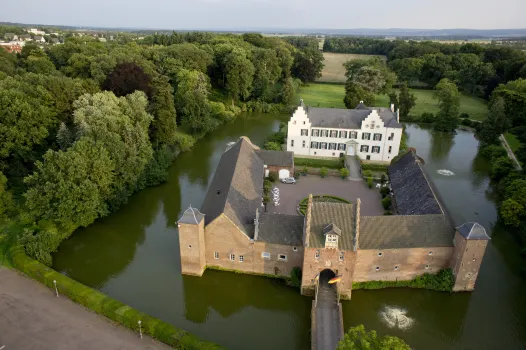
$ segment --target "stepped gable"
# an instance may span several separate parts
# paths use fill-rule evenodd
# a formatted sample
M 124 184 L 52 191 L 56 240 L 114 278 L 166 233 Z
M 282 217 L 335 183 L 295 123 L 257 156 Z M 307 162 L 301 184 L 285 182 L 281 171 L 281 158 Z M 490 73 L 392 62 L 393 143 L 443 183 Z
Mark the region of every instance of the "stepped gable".
M 261 208 L 263 187 L 264 165 L 263 161 L 256 151 L 257 147 L 252 144 L 247 138 L 242 137 L 229 149 L 222 155 L 200 211 L 205 214 L 205 225 L 207 225 L 223 213 L 242 231 L 249 237 L 253 239 L 254 227 L 253 221 L 257 209 Z
M 394 194 L 393 198 L 394 206 L 398 215 L 415 215 L 438 214 L 444 214 L 442 209 L 429 181 L 428 180 L 422 167 L 421 161 L 416 155 L 412 149 L 388 167 L 389 178 L 391 183 L 391 187 Z

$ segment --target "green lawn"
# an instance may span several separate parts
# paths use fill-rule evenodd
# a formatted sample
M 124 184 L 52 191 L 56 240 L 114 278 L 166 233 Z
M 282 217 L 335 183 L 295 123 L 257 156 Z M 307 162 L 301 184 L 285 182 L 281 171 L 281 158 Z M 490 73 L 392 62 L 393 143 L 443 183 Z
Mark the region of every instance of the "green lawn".
M 346 108 L 343 102 L 344 94 L 344 85 L 336 84 L 320 84 L 314 83 L 307 86 L 301 87 L 296 95 L 296 102 L 299 102 L 299 98 L 303 99 L 305 104 L 316 107 L 333 108 Z M 431 112 L 435 114 L 439 111 L 437 102 L 433 97 L 433 90 L 421 90 L 411 89 L 411 92 L 417 97 L 416 106 L 412 109 L 410 114 L 414 116 L 419 116 L 424 112 Z M 487 114 L 487 107 L 485 101 L 481 99 L 467 95 L 461 94 L 461 111 L 469 114 L 471 119 L 482 120 L 486 118 Z M 385 95 L 379 95 L 374 106 L 381 107 L 387 107 L 389 104 L 389 98 Z
M 516 136 L 510 133 L 505 133 L 504 136 L 507 142 L 514 153 L 517 151 L 520 145 L 520 141 L 518 140 Z

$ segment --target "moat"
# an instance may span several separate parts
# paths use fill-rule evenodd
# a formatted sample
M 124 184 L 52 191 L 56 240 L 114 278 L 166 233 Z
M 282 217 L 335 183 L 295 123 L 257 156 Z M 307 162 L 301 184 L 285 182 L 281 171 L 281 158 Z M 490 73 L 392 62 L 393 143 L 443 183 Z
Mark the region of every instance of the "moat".
M 287 120 L 288 116 L 253 115 L 223 126 L 199 142 L 192 151 L 179 156 L 172 167 L 168 184 L 145 190 L 130 198 L 129 203 L 115 214 L 79 231 L 61 245 L 60 250 L 54 257 L 54 268 L 121 301 L 206 339 L 232 349 L 309 349 L 311 298 L 301 296 L 298 290 L 272 279 L 207 270 L 201 278 L 181 275 L 176 221 L 190 204 L 197 207 L 201 205 L 218 161 L 227 144 L 244 134 L 260 146 L 269 132 L 277 129 L 280 120 Z M 343 302 L 345 328 L 360 324 L 384 334 L 400 336 L 414 349 L 523 349 L 526 342 L 526 282 L 520 278 L 519 257 L 511 236 L 492 228 L 497 216 L 489 184 L 488 171 L 491 164 L 477 156 L 478 142 L 471 132 L 459 131 L 456 136 L 433 132 L 419 126 L 408 125 L 408 142 L 426 162 L 426 167 L 455 223 L 478 221 L 492 234 L 474 293 L 451 294 L 409 289 L 389 289 L 377 291 L 353 291 L 352 302 Z

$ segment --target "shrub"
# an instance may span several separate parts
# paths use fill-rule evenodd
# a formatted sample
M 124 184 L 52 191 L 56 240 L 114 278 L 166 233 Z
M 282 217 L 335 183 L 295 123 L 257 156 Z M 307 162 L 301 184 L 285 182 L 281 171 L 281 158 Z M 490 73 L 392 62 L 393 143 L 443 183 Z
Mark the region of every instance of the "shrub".
M 46 231 L 35 232 L 26 229 L 24 234 L 20 239 L 20 244 L 22 244 L 27 255 L 47 266 L 52 266 L 52 258 L 51 253 L 56 252 L 63 237 L 61 237 L 58 233 Z
M 452 270 L 448 268 L 440 270 L 437 274 L 426 273 L 411 280 L 401 281 L 379 281 L 357 282 L 353 283 L 352 290 L 360 289 L 379 289 L 393 287 L 399 287 L 422 288 L 434 290 L 451 292 L 454 284 L 454 280 Z
M 284 143 L 285 143 L 285 139 L 286 137 L 284 132 L 278 131 L 268 136 L 266 142 L 274 142 L 280 145 Z
M 343 179 L 349 176 L 350 173 L 348 169 L 346 168 L 342 168 L 339 170 L 341 178 Z
M 462 119 L 461 122 L 462 125 L 470 127 L 472 126 L 472 124 L 471 120 L 467 119 Z
M 435 117 L 433 113 L 428 112 L 423 112 L 419 121 L 423 123 L 432 123 L 435 121 Z
M 492 168 L 490 172 L 490 175 L 491 179 L 497 181 L 506 176 L 511 172 L 513 168 L 513 164 L 509 158 L 507 157 L 500 157 L 493 160 L 492 161 Z
M 382 198 L 387 197 L 385 196 L 389 195 L 390 191 L 389 187 L 381 187 L 380 190 L 380 192 L 382 196 Z
M 275 142 L 269 141 L 270 142 L 266 142 L 263 147 L 266 150 L 277 151 L 281 151 L 282 149 L 281 145 Z
M 363 176 L 367 178 L 373 177 L 372 176 L 372 171 L 370 170 L 366 170 L 363 172 Z
M 388 165 L 383 164 L 367 163 L 362 163 L 361 165 L 362 171 L 366 171 L 367 170 L 372 171 L 387 172 Z
M 464 112 L 460 114 L 459 117 L 459 118 L 464 119 L 469 119 L 470 117 L 471 116 L 467 113 Z
M 327 168 L 323 167 L 320 170 L 320 175 L 323 179 L 328 173 L 328 172 Z
M 175 133 L 175 140 L 174 138 L 175 143 L 181 151 L 181 152 L 185 152 L 191 149 L 194 145 L 196 141 L 195 138 L 190 135 L 177 131 Z
M 486 146 L 481 148 L 480 151 L 481 156 L 487 159 L 493 160 L 500 157 L 505 157 L 507 154 L 506 150 L 500 145 L 488 145 Z
M 265 195 L 266 194 L 268 194 L 272 188 L 273 185 L 271 181 L 267 179 L 265 179 L 264 182 L 263 187 Z
M 373 181 L 372 177 L 368 177 L 367 180 L 367 184 L 369 188 L 372 188 L 373 186 Z
M 389 215 L 393 215 L 392 211 L 391 210 L 386 210 L 384 213 L 384 215 L 387 215 L 385 216 Z
M 391 197 L 388 196 L 382 199 L 382 205 L 385 210 L 387 210 L 391 207 L 392 201 Z
M 296 166 L 306 166 L 315 168 L 319 168 L 323 167 L 331 169 L 339 169 L 342 167 L 339 160 L 337 159 L 325 159 L 303 158 L 298 158 L 294 157 L 294 162 Z
M 268 176 L 268 180 L 272 181 L 270 182 L 275 182 L 279 179 L 279 175 L 278 172 L 274 171 L 270 171 Z
M 301 173 L 299 171 L 295 171 L 294 174 L 294 178 L 297 179 L 301 176 Z
M 302 174 L 305 175 L 308 173 L 308 167 L 306 166 L 305 165 L 302 169 Z
M 294 267 L 291 272 L 291 282 L 292 286 L 296 287 L 300 287 L 301 285 L 302 275 L 302 271 L 300 267 Z
M 340 167 L 343 168 L 345 167 L 345 155 L 342 154 L 340 155 L 338 160 L 339 160 Z

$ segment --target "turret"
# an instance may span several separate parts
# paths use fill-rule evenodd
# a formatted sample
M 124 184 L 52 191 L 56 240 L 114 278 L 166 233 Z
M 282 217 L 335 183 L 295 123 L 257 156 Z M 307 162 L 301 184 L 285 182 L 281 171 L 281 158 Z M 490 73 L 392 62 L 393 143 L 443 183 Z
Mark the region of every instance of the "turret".
M 180 249 L 181 270 L 182 274 L 191 275 L 202 276 L 206 266 L 205 252 L 206 252 L 204 233 L 204 214 L 200 213 L 199 210 L 190 206 L 178 221 L 178 225 Z

